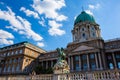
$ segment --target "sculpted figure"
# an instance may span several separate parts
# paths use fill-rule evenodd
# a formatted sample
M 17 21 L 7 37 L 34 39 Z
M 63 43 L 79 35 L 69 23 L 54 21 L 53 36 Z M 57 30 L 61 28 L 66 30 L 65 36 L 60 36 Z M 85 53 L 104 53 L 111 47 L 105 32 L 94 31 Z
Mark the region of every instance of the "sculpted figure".
M 54 72 L 54 74 L 67 73 L 71 72 L 69 71 L 70 69 L 68 64 L 67 63 L 66 58 L 66 54 L 64 53 L 64 49 L 62 48 L 58 48 L 56 49 L 58 54 L 58 58 L 57 62 L 54 66 L 53 68 Z
M 66 56 L 65 52 L 64 54 L 64 49 L 63 48 L 59 49 L 61 48 L 57 48 L 57 51 L 59 55 L 58 54 L 58 59 L 59 61 L 64 60 L 65 60 Z

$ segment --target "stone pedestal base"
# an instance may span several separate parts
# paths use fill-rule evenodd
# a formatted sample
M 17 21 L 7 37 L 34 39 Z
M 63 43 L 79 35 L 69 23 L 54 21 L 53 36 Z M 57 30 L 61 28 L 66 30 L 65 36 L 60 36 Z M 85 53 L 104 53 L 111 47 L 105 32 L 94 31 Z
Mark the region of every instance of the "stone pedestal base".
M 59 61 L 58 61 L 53 68 L 54 72 L 54 74 L 60 74 L 69 73 L 70 71 L 69 64 L 68 66 L 67 61 L 63 60 Z
M 71 71 L 64 69 L 60 69 L 58 70 L 54 70 L 54 74 L 58 74 L 69 73 Z

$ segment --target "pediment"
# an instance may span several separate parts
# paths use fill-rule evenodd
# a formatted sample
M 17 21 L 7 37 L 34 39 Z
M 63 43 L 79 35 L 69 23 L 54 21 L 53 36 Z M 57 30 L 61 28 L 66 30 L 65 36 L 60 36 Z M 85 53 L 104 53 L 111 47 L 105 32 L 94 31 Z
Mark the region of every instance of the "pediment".
M 88 50 L 95 49 L 94 47 L 90 47 L 85 45 L 82 45 L 73 50 L 73 52 L 80 51 Z

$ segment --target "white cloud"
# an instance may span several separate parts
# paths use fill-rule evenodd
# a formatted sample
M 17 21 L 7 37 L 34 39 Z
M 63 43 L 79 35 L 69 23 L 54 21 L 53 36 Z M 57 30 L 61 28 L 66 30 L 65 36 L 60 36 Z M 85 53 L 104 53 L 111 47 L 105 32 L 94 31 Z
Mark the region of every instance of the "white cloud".
M 14 36 L 10 33 L 1 29 L 0 30 L 0 45 L 6 45 L 13 44 L 13 42 Z
M 65 1 L 63 0 L 33 0 L 33 5 L 32 6 L 34 9 L 36 11 L 40 14 L 45 14 L 45 17 L 48 18 L 54 19 L 58 21 L 62 21 L 67 19 L 67 17 L 58 13 L 57 11 L 61 9 L 61 8 L 65 6 Z
M 93 15 L 93 12 L 90 10 L 85 10 L 85 12 L 91 15 Z
M 90 4 L 88 5 L 89 9 L 98 9 L 100 6 L 100 4 L 98 3 L 94 5 Z
M 45 20 L 42 16 L 41 21 L 37 22 L 44 27 L 45 25 L 46 27 L 45 22 Z
M 60 36 L 66 33 L 64 32 L 66 31 L 59 29 L 62 25 L 63 24 L 58 23 L 57 22 L 52 20 L 51 22 L 50 20 L 48 24 L 52 27 L 48 30 L 48 31 L 50 35 L 54 36 L 58 35 Z
M 100 4 L 99 3 L 92 5 L 93 4 L 89 4 L 88 7 L 90 9 L 86 10 L 85 11 L 89 14 L 94 15 L 92 11 L 92 10 L 96 10 L 100 8 Z
M 96 6 L 89 4 L 91 5 L 88 5 L 90 9 L 94 9 L 95 7 Z
M 67 16 L 64 15 L 58 12 L 61 8 L 66 6 L 65 3 L 65 1 L 63 0 L 33 0 L 33 4 L 31 5 L 35 11 L 39 13 L 41 15 L 45 15 L 45 18 L 49 19 L 48 20 L 48 25 L 51 27 L 48 31 L 50 35 L 54 36 L 58 35 L 62 35 L 66 33 L 65 32 L 64 30 L 61 30 L 58 28 L 62 26 L 62 24 L 56 22 L 56 21 L 60 21 L 59 22 L 67 20 Z M 40 23 L 39 24 L 43 26 L 45 26 L 45 22 L 46 21 L 42 20 L 38 22 Z M 51 21 L 52 20 L 54 21 Z
M 35 41 L 41 41 L 43 38 L 38 34 L 34 32 L 31 28 L 31 23 L 25 19 L 19 16 L 15 16 L 15 13 L 13 12 L 12 11 L 9 7 L 6 8 L 9 10 L 5 11 L 2 11 L 0 8 L 0 19 L 4 20 L 9 22 L 10 26 L 5 27 L 8 28 L 12 29 L 20 34 L 22 34 L 26 36 L 26 37 L 31 39 Z
M 26 7 L 22 7 L 21 6 L 20 11 L 22 11 L 28 16 L 32 16 L 37 19 L 41 18 L 38 16 L 38 13 L 25 8 Z
M 75 15 L 74 17 L 74 21 L 76 19 L 78 15 Z
M 56 21 L 62 21 L 67 19 L 67 17 L 63 15 L 59 15 L 56 19 Z
M 40 42 L 39 43 L 38 41 L 37 46 L 42 47 L 46 46 L 43 44 L 45 43 Z
M 12 26 L 4 26 L 9 29 L 9 28 L 17 32 L 18 30 L 18 29 Z

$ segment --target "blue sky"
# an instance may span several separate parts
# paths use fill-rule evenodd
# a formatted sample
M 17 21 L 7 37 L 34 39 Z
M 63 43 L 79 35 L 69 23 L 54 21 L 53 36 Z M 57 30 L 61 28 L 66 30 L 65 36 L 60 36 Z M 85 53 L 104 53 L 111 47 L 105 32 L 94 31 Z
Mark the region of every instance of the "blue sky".
M 54 50 L 58 47 L 63 47 L 65 48 L 69 42 L 72 42 L 72 36 L 71 31 L 73 28 L 74 20 L 76 16 L 80 14 L 82 10 L 82 6 L 83 6 L 85 11 L 93 15 L 96 21 L 100 26 L 101 30 L 101 34 L 103 38 L 103 39 L 107 40 L 110 39 L 119 38 L 120 36 L 120 25 L 119 27 L 120 21 L 120 0 L 115 0 L 117 1 L 111 0 L 64 0 L 0 0 L 0 47 L 1 47 L 24 41 L 27 41 L 44 49 L 48 51 L 50 50 Z

